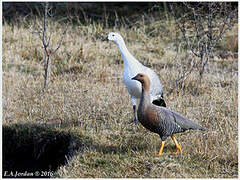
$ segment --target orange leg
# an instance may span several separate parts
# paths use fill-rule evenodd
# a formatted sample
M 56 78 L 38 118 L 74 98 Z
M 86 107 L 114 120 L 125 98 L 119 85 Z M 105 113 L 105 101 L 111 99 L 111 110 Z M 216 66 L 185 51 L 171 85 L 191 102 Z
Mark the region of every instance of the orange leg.
M 171 137 L 175 144 L 177 149 L 177 151 L 172 154 L 178 154 L 182 152 L 182 148 L 178 143 L 175 136 L 171 136 Z
M 165 142 L 166 141 L 162 141 L 162 143 L 159 151 L 158 156 L 162 156 L 160 155 L 162 154 Z

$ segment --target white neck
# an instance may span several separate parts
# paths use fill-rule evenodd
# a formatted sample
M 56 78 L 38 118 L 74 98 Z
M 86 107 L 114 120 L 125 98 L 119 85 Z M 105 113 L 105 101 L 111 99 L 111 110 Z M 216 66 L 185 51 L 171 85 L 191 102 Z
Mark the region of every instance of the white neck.
M 135 59 L 135 58 L 128 50 L 126 46 L 124 41 L 122 39 L 121 41 L 117 41 L 116 43 L 120 50 L 122 57 L 124 61 L 124 64 L 129 64 L 129 65 L 133 63 L 141 64 Z

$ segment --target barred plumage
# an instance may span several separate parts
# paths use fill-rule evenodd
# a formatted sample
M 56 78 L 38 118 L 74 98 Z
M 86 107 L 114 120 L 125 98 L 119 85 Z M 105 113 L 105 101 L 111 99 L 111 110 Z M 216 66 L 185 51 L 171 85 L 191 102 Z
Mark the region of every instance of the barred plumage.
M 177 142 L 175 137 L 174 134 L 178 133 L 183 132 L 190 129 L 196 130 L 197 129 L 201 130 L 205 130 L 203 127 L 178 113 L 168 109 L 164 107 L 157 106 L 151 103 L 149 91 L 150 87 L 150 81 L 148 76 L 142 73 L 140 73 L 131 79 L 139 81 L 142 85 L 142 93 L 140 102 L 139 107 L 137 112 L 138 114 L 138 118 L 141 124 L 146 128 L 151 131 L 156 133 L 160 136 L 162 140 L 162 144 L 159 153 L 159 155 L 161 155 L 163 150 L 164 144 L 168 136 L 171 136 L 177 148 L 177 152 L 174 154 L 177 154 L 181 152 L 181 147 Z

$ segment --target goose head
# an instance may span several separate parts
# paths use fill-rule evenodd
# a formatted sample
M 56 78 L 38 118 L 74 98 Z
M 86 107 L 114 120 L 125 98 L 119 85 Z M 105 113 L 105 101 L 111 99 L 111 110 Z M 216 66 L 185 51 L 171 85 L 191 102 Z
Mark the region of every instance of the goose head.
M 124 41 L 122 37 L 119 33 L 114 32 L 110 32 L 107 36 L 107 38 L 106 36 L 103 40 L 113 41 L 117 44 L 124 43 Z
M 142 84 L 142 88 L 147 91 L 149 91 L 150 87 L 150 80 L 148 76 L 146 74 L 142 73 L 138 73 L 135 77 L 132 78 L 132 80 L 136 80 L 140 82 Z

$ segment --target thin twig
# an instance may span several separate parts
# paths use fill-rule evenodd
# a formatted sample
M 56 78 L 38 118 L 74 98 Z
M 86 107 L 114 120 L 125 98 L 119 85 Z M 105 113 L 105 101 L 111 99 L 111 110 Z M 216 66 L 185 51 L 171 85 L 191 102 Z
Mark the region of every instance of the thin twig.
M 55 54 L 58 49 L 59 49 L 61 45 L 65 34 L 66 34 L 69 24 L 70 23 L 68 23 L 65 29 L 62 34 L 60 39 L 58 43 L 58 46 L 56 48 L 52 53 L 53 54 Z
M 237 9 L 232 10 L 231 3 L 223 2 L 207 2 L 209 3 L 203 2 L 193 3 L 183 2 L 184 8 L 182 7 L 181 14 L 177 14 L 179 5 L 179 3 L 174 3 L 170 4 L 170 9 L 175 21 L 178 28 L 181 31 L 183 39 L 186 44 L 188 49 L 196 56 L 199 58 L 195 64 L 199 72 L 199 77 L 201 82 L 204 72 L 210 58 L 217 44 L 222 38 L 227 31 L 232 28 Z M 180 72 L 181 75 L 176 81 L 184 80 L 193 70 L 193 66 L 191 66 L 188 72 Z M 222 22 L 220 25 L 215 21 Z

